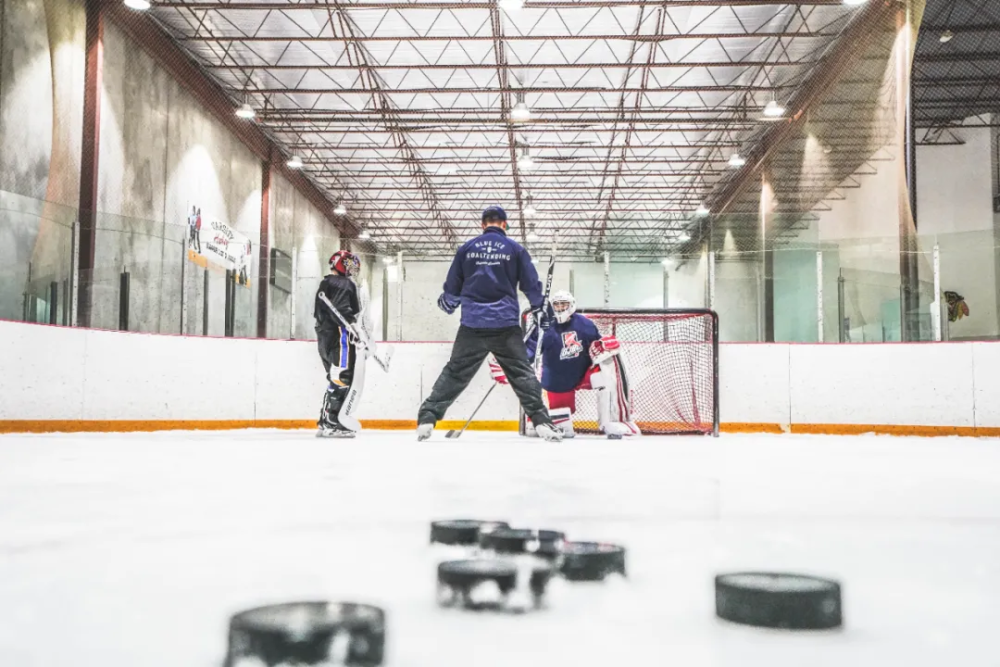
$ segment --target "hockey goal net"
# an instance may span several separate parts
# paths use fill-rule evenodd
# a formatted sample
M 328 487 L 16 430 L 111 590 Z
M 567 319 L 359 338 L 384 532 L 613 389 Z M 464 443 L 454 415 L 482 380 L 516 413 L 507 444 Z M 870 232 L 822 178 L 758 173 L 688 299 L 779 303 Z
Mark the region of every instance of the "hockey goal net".
M 621 343 L 621 355 L 628 385 L 626 395 L 631 402 L 632 418 L 644 434 L 718 434 L 719 417 L 718 400 L 718 320 L 715 311 L 700 309 L 581 309 L 580 312 L 595 323 L 602 335 L 614 335 Z M 598 433 L 597 400 L 595 391 L 579 391 L 573 428 L 579 433 Z

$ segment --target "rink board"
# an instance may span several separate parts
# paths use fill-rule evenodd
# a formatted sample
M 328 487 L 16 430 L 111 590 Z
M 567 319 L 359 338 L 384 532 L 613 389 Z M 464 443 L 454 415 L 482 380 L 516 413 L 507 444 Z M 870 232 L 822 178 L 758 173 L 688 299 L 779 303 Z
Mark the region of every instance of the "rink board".
M 101 431 L 147 431 L 180 429 L 313 428 L 325 384 L 314 341 L 286 341 L 154 335 L 0 322 L 0 342 L 7 353 L 0 358 L 0 432 Z M 721 431 L 726 432 L 934 435 L 1000 435 L 1000 342 L 929 344 L 722 344 L 720 352 Z M 417 412 L 451 353 L 450 342 L 398 343 L 389 373 L 369 363 L 360 414 L 363 426 L 372 429 L 413 429 Z M 510 387 L 502 387 L 492 393 L 469 428 L 475 430 L 517 430 L 518 404 Z M 492 385 L 485 364 L 439 425 L 442 429 L 460 428 Z

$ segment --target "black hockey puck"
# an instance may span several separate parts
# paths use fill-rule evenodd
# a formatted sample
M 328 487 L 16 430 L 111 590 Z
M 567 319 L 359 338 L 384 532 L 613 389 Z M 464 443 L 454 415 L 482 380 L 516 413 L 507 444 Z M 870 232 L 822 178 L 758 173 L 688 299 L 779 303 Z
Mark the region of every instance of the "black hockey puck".
M 459 603 L 467 609 L 501 609 L 505 607 L 508 598 L 518 585 L 519 567 L 515 563 L 492 560 L 459 560 L 443 562 L 438 567 L 439 600 L 447 607 Z M 553 573 L 550 567 L 541 563 L 535 563 L 526 569 L 520 568 L 521 577 L 531 572 L 526 587 L 534 599 L 535 607 L 539 604 Z M 523 587 L 526 582 L 520 582 Z
M 622 440 L 623 438 L 624 437 L 620 434 L 607 434 L 607 439 L 612 440 Z
M 375 667 L 383 664 L 385 640 L 385 613 L 379 608 L 365 604 L 316 602 L 294 602 L 261 607 L 238 613 L 231 618 L 229 629 L 229 644 L 225 667 L 235 667 L 244 660 L 255 660 L 270 667 L 281 664 L 309 665 L 330 664 L 364 667 Z
M 561 553 L 562 545 L 565 539 L 565 534 L 560 531 L 501 528 L 488 533 L 482 533 L 479 544 L 484 548 L 503 554 L 531 554 L 550 559 L 558 557 Z
M 594 542 L 565 542 L 562 549 L 563 559 L 560 570 L 565 578 L 572 581 L 601 581 L 611 574 L 626 575 L 624 547 L 610 544 Z
M 481 535 L 500 528 L 507 528 L 508 524 L 502 521 L 486 521 L 466 519 L 459 520 L 445 520 L 432 522 L 431 527 L 430 539 L 431 543 L 437 543 L 449 545 L 474 545 L 478 543 Z
M 805 575 L 782 573 L 746 572 L 719 575 L 715 577 L 716 613 L 719 617 L 733 622 L 761 627 L 788 629 L 828 629 L 842 626 L 842 606 L 840 585 L 836 581 Z

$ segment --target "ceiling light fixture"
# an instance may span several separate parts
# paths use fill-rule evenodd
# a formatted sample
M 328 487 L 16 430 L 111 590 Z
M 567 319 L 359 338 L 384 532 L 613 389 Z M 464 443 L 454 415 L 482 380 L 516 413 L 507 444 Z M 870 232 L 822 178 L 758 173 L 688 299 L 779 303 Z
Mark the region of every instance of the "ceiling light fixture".
M 661 260 L 661 264 L 665 267 L 670 267 L 672 264 L 672 260 L 668 258 L 663 258 L 665 259 Z
M 498 7 L 508 13 L 514 12 L 523 9 L 524 5 L 524 0 L 498 0 Z
M 238 108 L 235 112 L 238 118 L 245 119 L 251 119 L 255 117 L 255 111 L 249 103 L 246 102 Z
M 515 104 L 510 113 L 510 120 L 514 123 L 524 123 L 530 121 L 531 117 L 531 110 L 522 99 Z
M 696 215 L 703 216 L 710 214 L 710 209 L 703 204 L 698 207 L 696 211 Z
M 151 9 L 151 4 L 150 0 L 124 0 L 124 5 L 134 10 L 141 11 L 145 11 Z
M 786 113 L 786 109 L 783 105 L 779 104 L 776 100 L 772 99 L 765 106 L 763 110 L 763 115 L 768 118 L 780 118 Z
M 738 168 L 743 166 L 746 164 L 746 160 L 737 152 L 732 154 L 728 162 L 729 166 L 734 168 Z
M 333 212 L 337 215 L 344 216 L 347 212 L 347 207 L 342 203 L 338 203 L 335 207 Z
M 525 147 L 517 163 L 519 169 L 525 171 L 529 171 L 534 168 L 535 164 L 530 156 L 528 148 Z
M 686 232 L 682 232 L 678 237 L 678 241 L 682 242 L 686 242 L 690 240 L 690 234 Z
M 524 216 L 533 216 L 536 214 L 536 210 L 532 203 L 532 198 L 530 197 L 526 197 L 525 204 L 523 211 Z
M 371 238 L 370 234 L 367 230 L 363 230 L 359 233 L 358 238 L 362 240 L 370 239 Z
M 292 155 L 286 162 L 286 166 L 291 169 L 301 169 L 303 166 L 303 162 L 300 157 L 296 155 Z
M 939 38 L 940 43 L 948 43 L 955 37 L 954 33 L 949 29 L 947 29 L 943 32 L 942 32 Z
M 867 3 L 868 0 L 843 0 L 844 4 L 850 6 L 859 6 Z

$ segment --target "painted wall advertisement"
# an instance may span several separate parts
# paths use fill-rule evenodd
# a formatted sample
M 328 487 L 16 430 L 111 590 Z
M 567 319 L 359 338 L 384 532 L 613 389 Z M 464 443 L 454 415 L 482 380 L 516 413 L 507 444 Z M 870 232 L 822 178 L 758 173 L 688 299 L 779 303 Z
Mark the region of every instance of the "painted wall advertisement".
M 251 265 L 253 246 L 250 238 L 223 222 L 202 215 L 201 208 L 193 205 L 187 219 L 188 236 L 187 241 L 188 246 L 187 253 L 188 260 L 206 269 L 234 271 L 237 277 L 236 281 L 240 286 L 250 287 L 249 276 Z

